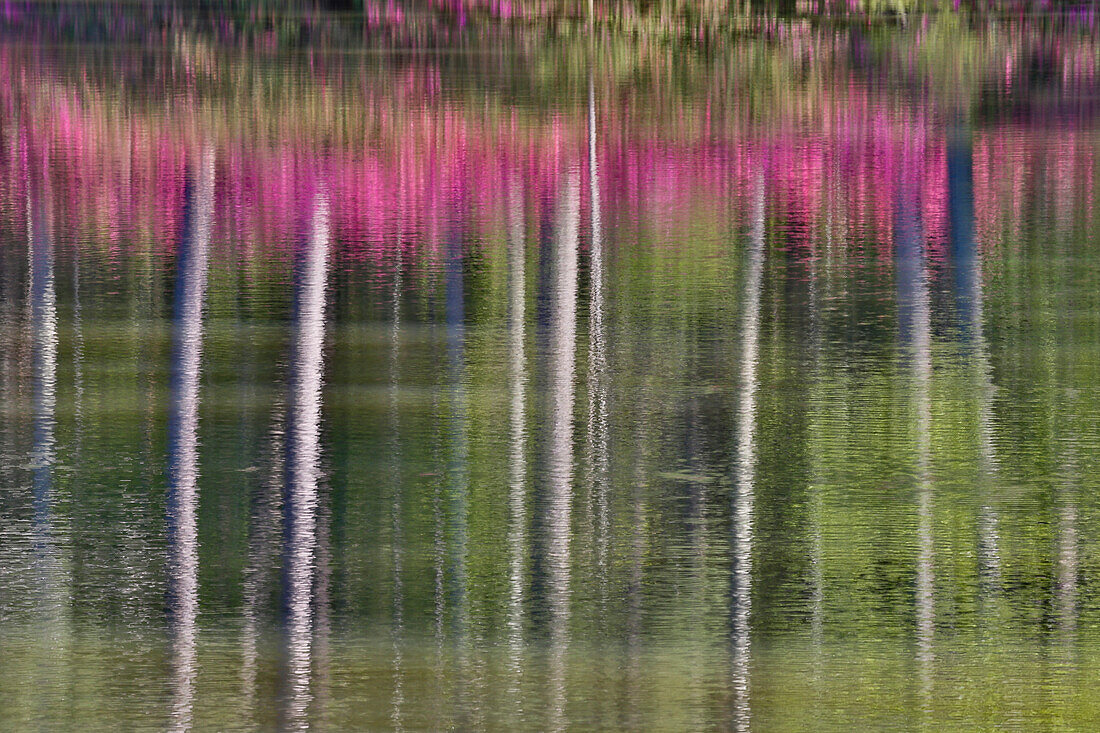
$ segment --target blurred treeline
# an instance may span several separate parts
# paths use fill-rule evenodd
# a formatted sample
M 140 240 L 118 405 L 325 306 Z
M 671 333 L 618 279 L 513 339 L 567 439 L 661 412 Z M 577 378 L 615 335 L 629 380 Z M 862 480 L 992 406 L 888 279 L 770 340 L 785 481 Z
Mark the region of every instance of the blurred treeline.
M 778 20 L 799 18 L 822 24 L 839 22 L 912 23 L 914 15 L 949 14 L 968 19 L 1034 19 L 1095 29 L 1097 21 L 1096 1 L 1055 2 L 1036 0 L 189 0 L 132 0 L 106 3 L 65 0 L 61 2 L 5 2 L 2 17 L 7 34 L 23 32 L 28 25 L 46 25 L 53 32 L 109 42 L 186 25 L 200 27 L 217 35 L 262 36 L 276 42 L 309 42 L 319 40 L 358 40 L 381 29 L 402 28 L 404 33 L 446 32 L 478 25 L 510 24 L 558 33 L 582 32 L 593 27 L 637 33 L 698 36 L 733 31 L 782 33 Z

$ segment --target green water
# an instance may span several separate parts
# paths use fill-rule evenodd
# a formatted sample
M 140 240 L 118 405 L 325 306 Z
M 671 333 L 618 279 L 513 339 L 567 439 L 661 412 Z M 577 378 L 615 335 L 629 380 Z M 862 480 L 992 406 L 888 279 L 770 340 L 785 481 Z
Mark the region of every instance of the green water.
M 461 38 L 428 54 L 323 49 L 249 52 L 181 32 L 168 47 L 100 48 L 82 58 L 51 38 L 0 45 L 11 81 L 0 103 L 0 729 L 641 730 L 1090 729 L 1100 713 L 1100 598 L 1091 582 L 1100 564 L 1100 272 L 1097 268 L 1099 133 L 1090 107 L 1100 73 L 1095 39 L 1072 29 L 961 30 L 942 21 L 914 29 L 799 31 L 786 40 L 733 39 L 726 50 L 685 45 L 668 57 L 622 39 L 575 49 L 566 41 Z M 946 39 L 967 51 L 967 64 L 935 60 Z M 500 45 L 484 58 L 469 53 L 476 43 Z

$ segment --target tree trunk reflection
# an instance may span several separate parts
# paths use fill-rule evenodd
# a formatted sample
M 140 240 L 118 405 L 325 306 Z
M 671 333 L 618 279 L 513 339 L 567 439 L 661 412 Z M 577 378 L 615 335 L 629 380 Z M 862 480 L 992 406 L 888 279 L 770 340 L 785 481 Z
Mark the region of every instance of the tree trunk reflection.
M 197 671 L 196 646 L 198 603 L 198 458 L 199 380 L 202 360 L 203 316 L 207 276 L 207 262 L 213 219 L 214 195 L 214 152 L 207 147 L 192 169 L 186 187 L 184 225 L 179 244 L 173 328 L 168 433 L 168 485 L 166 503 L 168 546 L 168 608 L 171 639 L 172 691 L 171 730 L 189 730 L 192 726 L 194 688 Z

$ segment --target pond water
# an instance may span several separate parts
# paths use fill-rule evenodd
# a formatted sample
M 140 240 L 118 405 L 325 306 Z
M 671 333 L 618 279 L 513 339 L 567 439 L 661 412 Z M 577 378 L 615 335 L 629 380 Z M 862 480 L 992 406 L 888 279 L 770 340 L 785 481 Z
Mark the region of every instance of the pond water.
M 262 34 L 233 42 L 201 28 L 170 28 L 120 44 L 50 34 L 11 16 L 0 58 L 0 243 L 0 727 L 7 729 L 804 730 L 1090 727 L 1100 714 L 1100 591 L 1100 267 L 1100 42 L 1068 20 L 972 27 L 948 17 L 862 30 L 792 24 L 714 42 L 458 32 L 439 38 L 285 48 Z

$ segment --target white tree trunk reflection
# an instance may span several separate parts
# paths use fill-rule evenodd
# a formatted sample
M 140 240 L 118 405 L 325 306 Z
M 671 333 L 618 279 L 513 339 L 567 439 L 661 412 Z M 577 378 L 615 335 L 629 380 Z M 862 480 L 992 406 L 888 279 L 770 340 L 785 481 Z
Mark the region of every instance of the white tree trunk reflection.
M 40 665 L 25 683 L 29 688 L 52 688 L 49 697 L 37 690 L 43 700 L 61 700 L 67 691 L 58 688 L 65 678 L 68 651 L 71 641 L 70 599 L 72 592 L 69 562 L 64 556 L 64 533 L 58 521 L 58 498 L 54 474 L 57 462 L 57 391 L 58 321 L 55 282 L 55 252 L 52 192 L 49 181 L 49 158 L 35 162 L 27 173 L 26 225 L 28 242 L 32 409 L 32 444 L 30 454 L 32 477 L 32 531 L 34 576 L 32 601 L 40 647 Z M 37 713 L 45 719 L 52 712 L 43 708 Z
M 931 309 L 921 221 L 921 204 L 919 196 L 919 168 L 915 150 L 904 150 L 895 225 L 899 326 L 904 357 L 911 364 L 916 425 L 917 540 L 916 609 L 917 661 L 920 673 L 922 705 L 927 713 L 931 704 L 933 670 L 934 600 L 933 496 L 930 471 L 931 451 L 931 405 L 930 390 L 932 374 L 930 313 Z
M 54 587 L 56 578 L 56 551 L 53 534 L 54 485 L 53 473 L 56 456 L 57 345 L 58 335 L 54 266 L 55 262 L 51 220 L 46 182 L 47 176 L 36 170 L 29 173 L 26 222 L 29 251 L 30 290 L 29 294 L 32 347 L 33 441 L 31 455 L 33 478 L 33 507 L 36 561 L 39 566 L 39 583 L 44 592 L 45 606 L 42 610 L 47 620 L 55 617 L 59 609 L 54 607 L 59 598 Z
M 601 604 L 606 602 L 607 562 L 609 523 L 607 488 L 609 465 L 609 448 L 607 364 L 607 343 L 604 319 L 605 302 L 604 248 L 602 224 L 600 186 L 598 162 L 594 86 L 590 76 L 589 83 L 589 187 L 591 214 L 588 383 L 589 403 L 588 426 L 588 460 L 590 475 L 589 493 L 594 499 L 595 528 L 595 557 Z
M 196 647 L 198 601 L 198 429 L 199 383 L 202 356 L 203 314 L 207 276 L 208 253 L 213 221 L 214 195 L 214 152 L 207 147 L 201 153 L 187 186 L 184 228 L 179 244 L 173 331 L 168 438 L 168 484 L 166 506 L 168 546 L 168 605 L 171 640 L 172 691 L 171 730 L 189 730 L 192 726 L 194 687 L 197 670 Z
M 733 717 L 734 729 L 747 732 L 751 727 L 751 698 L 750 694 L 752 574 L 756 448 L 755 443 L 757 374 L 760 314 L 765 248 L 765 199 L 764 174 L 761 170 L 757 175 L 751 200 L 749 249 L 742 306 L 740 384 L 737 412 L 736 452 L 733 469 L 734 480 L 732 608 L 731 612 Z
M 283 729 L 304 730 L 308 725 L 313 659 L 314 589 L 318 540 L 318 494 L 320 478 L 320 435 L 325 324 L 325 308 L 329 237 L 329 209 L 326 193 L 314 194 L 312 215 L 305 241 L 296 256 L 294 276 L 294 305 L 286 436 L 286 482 L 283 499 L 284 519 L 283 599 L 285 619 L 285 664 Z
M 526 533 L 527 517 L 526 395 L 527 373 L 525 340 L 526 334 L 526 280 L 525 271 L 526 255 L 522 194 L 517 182 L 509 189 L 509 325 L 511 401 L 510 423 L 511 441 L 510 470 L 510 521 L 509 544 L 511 554 L 509 592 L 508 639 L 510 660 L 511 690 L 518 715 L 522 716 L 521 677 L 523 670 L 523 647 L 524 589 L 527 553 Z
M 569 633 L 571 581 L 571 510 L 573 495 L 573 423 L 576 333 L 576 310 L 578 259 L 580 192 L 578 171 L 570 168 L 559 197 L 554 218 L 554 272 L 551 296 L 548 391 L 550 400 L 548 477 L 549 483 L 548 519 L 549 535 L 548 556 L 551 662 L 550 692 L 552 697 L 551 728 L 557 731 L 566 728 L 566 657 Z

